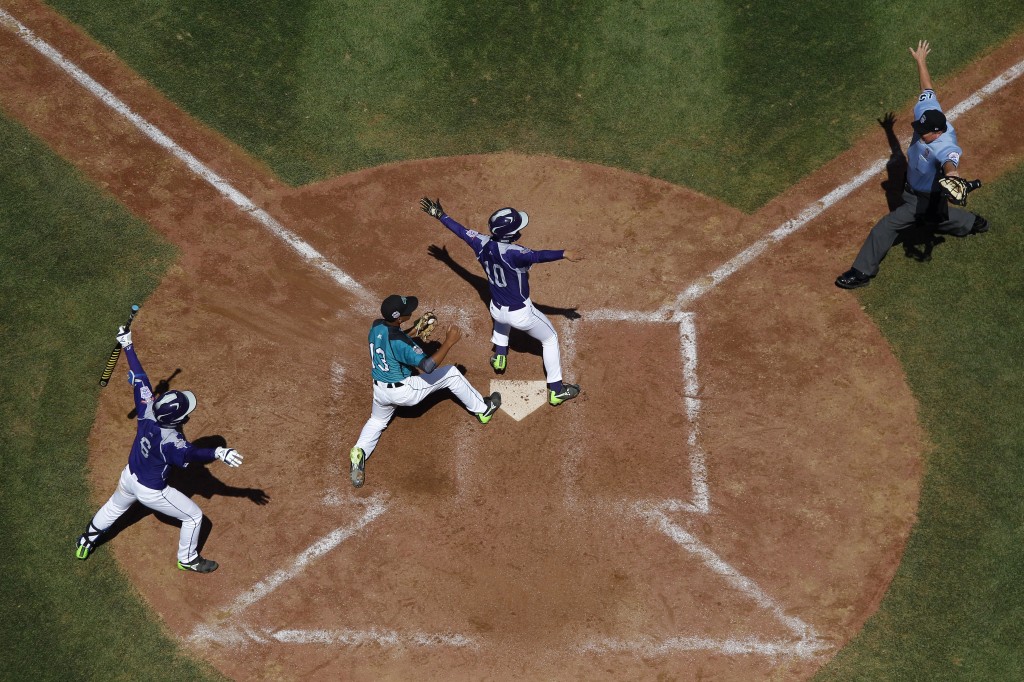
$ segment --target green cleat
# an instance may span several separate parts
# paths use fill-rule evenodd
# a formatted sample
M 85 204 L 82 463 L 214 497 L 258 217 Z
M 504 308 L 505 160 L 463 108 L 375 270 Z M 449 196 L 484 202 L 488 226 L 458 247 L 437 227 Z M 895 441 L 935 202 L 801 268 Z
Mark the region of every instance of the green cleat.
M 354 487 L 358 488 L 363 485 L 365 477 L 364 468 L 365 470 L 365 453 L 360 447 L 353 447 L 350 452 L 350 474 L 352 483 Z
M 580 393 L 580 389 L 578 385 L 569 384 L 565 383 L 562 392 L 556 394 L 553 390 L 548 390 L 548 401 L 550 405 L 557 406 L 569 400 L 576 398 Z
M 500 393 L 494 392 L 489 396 L 484 398 L 486 408 L 484 412 L 475 415 L 481 424 L 486 424 L 490 421 L 494 414 L 499 408 L 501 404 L 501 398 Z
M 494 354 L 491 358 L 490 363 L 495 373 L 501 374 L 505 372 L 507 364 L 507 356 L 503 354 Z
M 76 548 L 76 558 L 80 560 L 86 560 L 95 546 L 87 541 L 84 535 L 79 538 L 77 547 Z

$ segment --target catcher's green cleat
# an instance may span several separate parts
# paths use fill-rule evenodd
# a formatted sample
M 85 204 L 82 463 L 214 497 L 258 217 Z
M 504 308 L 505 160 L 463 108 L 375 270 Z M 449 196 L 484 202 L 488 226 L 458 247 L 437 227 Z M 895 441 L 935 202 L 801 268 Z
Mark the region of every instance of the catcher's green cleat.
M 491 358 L 490 363 L 493 369 L 497 373 L 504 373 L 507 365 L 507 356 L 503 354 L 494 354 Z
M 354 487 L 358 488 L 363 485 L 365 477 L 364 468 L 365 470 L 365 453 L 360 447 L 353 447 L 350 452 L 350 474 L 352 483 Z
M 486 424 L 490 421 L 494 414 L 499 408 L 501 404 L 501 398 L 500 393 L 494 392 L 489 396 L 484 398 L 486 408 L 484 412 L 475 415 L 481 424 Z
M 556 394 L 556 392 L 552 390 L 548 390 L 548 401 L 550 405 L 557 406 L 569 400 L 576 398 L 580 393 L 580 389 L 578 385 L 568 384 L 563 384 L 563 390 Z

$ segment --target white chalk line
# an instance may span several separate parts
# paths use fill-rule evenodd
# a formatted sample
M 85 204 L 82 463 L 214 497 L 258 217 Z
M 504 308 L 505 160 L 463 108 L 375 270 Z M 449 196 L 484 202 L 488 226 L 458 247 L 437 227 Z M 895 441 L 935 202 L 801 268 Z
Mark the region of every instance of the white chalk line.
M 461 634 L 416 632 L 406 633 L 388 629 L 374 628 L 363 630 L 348 629 L 336 630 L 314 629 L 279 629 L 240 627 L 209 628 L 201 625 L 190 639 L 196 643 L 213 643 L 236 647 L 243 647 L 251 644 L 264 645 L 272 643 L 350 647 L 374 645 L 384 648 L 432 648 L 443 647 L 469 649 L 480 649 L 478 640 Z
M 371 294 L 350 276 L 332 263 L 314 248 L 259 207 L 250 199 L 154 125 L 133 111 L 130 107 L 10 14 L 0 7 L 0 22 L 12 29 L 27 44 L 45 57 L 106 105 L 132 123 L 141 133 L 184 163 L 190 171 L 208 183 L 221 195 L 253 218 L 302 257 L 308 263 L 329 277 L 344 289 L 363 298 L 369 298 Z
M 586 429 L 582 422 L 581 411 L 570 403 L 563 435 L 564 447 L 560 470 L 560 475 L 563 492 L 563 505 L 578 514 L 583 510 L 579 502 L 578 485 L 579 468 L 583 457 Z M 562 331 L 559 336 L 560 347 L 562 351 L 563 379 L 571 383 L 577 381 L 574 371 L 578 347 L 577 343 L 579 327 L 576 320 L 567 319 L 562 326 Z M 585 394 L 588 388 L 581 384 L 581 394 Z
M 699 426 L 701 402 L 697 366 L 697 335 L 695 321 L 696 313 L 685 313 L 679 325 L 680 351 L 683 368 L 684 392 L 689 427 L 688 440 L 689 458 L 691 471 L 692 505 L 705 514 L 710 511 L 710 495 L 707 478 L 707 467 L 705 455 L 699 439 Z
M 217 611 L 217 616 L 221 621 L 231 618 L 236 618 L 247 609 L 273 592 L 279 587 L 301 574 L 314 562 L 354 535 L 386 511 L 387 507 L 383 500 L 383 495 L 366 499 L 366 508 L 362 516 L 351 524 L 337 528 L 315 542 L 295 558 L 289 567 L 275 572 L 255 584 L 248 590 L 237 596 L 229 606 Z M 211 626 L 203 625 L 196 627 L 190 639 L 209 639 L 210 632 L 219 629 Z
M 625 653 L 633 656 L 638 655 L 649 658 L 661 657 L 675 653 L 693 651 L 704 651 L 730 655 L 757 655 L 769 657 L 783 657 L 813 658 L 831 647 L 819 641 L 764 640 L 756 637 L 738 639 L 734 638 L 673 637 L 660 640 L 646 637 L 629 640 L 610 638 L 591 641 L 579 646 L 582 653 L 603 654 Z
M 820 641 L 820 637 L 812 627 L 799 618 L 786 614 L 782 606 L 769 596 L 752 580 L 744 576 L 691 534 L 671 521 L 662 510 L 637 504 L 634 508 L 637 514 L 646 520 L 688 552 L 699 558 L 707 568 L 724 579 L 737 591 L 753 600 L 760 607 L 766 610 L 796 636 L 799 641 L 816 643 Z
M 342 398 L 345 379 L 345 367 L 335 359 L 330 366 L 330 405 L 327 412 L 329 423 L 335 424 L 340 413 L 339 405 Z M 329 451 L 335 455 L 327 457 L 326 481 L 340 481 L 343 474 L 344 468 L 340 465 L 342 460 L 347 453 L 347 449 L 343 447 L 342 435 L 332 428 L 328 441 Z M 323 497 L 323 503 L 328 506 L 340 506 L 343 502 L 343 497 L 335 486 L 328 488 Z

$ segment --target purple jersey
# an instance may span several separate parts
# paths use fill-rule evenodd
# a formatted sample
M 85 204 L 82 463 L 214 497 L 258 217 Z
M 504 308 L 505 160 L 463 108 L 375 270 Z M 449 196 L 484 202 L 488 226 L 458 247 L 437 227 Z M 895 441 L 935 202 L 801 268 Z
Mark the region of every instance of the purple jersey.
M 472 230 L 467 229 L 445 213 L 440 219 L 443 225 L 469 244 L 483 268 L 488 282 L 492 301 L 495 305 L 507 307 L 512 310 L 523 308 L 530 295 L 528 273 L 533 264 L 561 260 L 564 256 L 564 250 L 547 250 L 535 251 L 519 245 L 501 242 Z
M 185 467 L 191 462 L 207 463 L 215 460 L 215 449 L 195 447 L 185 439 L 179 427 L 175 428 L 162 427 L 155 419 L 153 407 L 154 399 L 152 388 L 132 346 L 123 350 L 130 368 L 129 381 L 133 387 L 138 418 L 137 432 L 129 458 L 129 468 L 143 486 L 156 490 L 161 490 L 167 487 L 166 477 L 170 466 Z

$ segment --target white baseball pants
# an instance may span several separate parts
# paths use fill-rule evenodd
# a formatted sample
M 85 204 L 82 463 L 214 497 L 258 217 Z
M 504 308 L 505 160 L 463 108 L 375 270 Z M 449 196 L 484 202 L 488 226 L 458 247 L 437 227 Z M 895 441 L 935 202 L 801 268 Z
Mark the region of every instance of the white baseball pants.
M 92 525 L 101 531 L 105 531 L 137 501 L 155 511 L 180 520 L 182 523 L 179 537 L 178 560 L 183 563 L 190 563 L 198 557 L 197 546 L 203 514 L 199 506 L 179 491 L 169 486 L 159 491 L 141 485 L 127 465 L 121 474 L 117 488 L 107 502 L 101 507 L 92 520 Z
M 471 413 L 478 414 L 484 412 L 487 408 L 482 396 L 465 378 L 457 368 L 449 365 L 436 368 L 433 372 L 422 374 L 404 379 L 401 386 L 390 388 L 373 381 L 373 400 L 370 417 L 362 429 L 356 445 L 363 450 L 367 458 L 371 455 L 394 413 L 396 406 L 414 406 L 422 401 L 433 392 L 447 388 Z
M 511 328 L 519 329 L 542 343 L 542 356 L 548 385 L 562 380 L 558 336 L 550 320 L 533 306 L 532 302 L 528 299 L 524 308 L 510 311 L 507 307 L 497 305 L 492 301 L 489 307 L 493 323 L 492 343 L 497 346 L 507 347 L 509 343 L 509 335 Z

